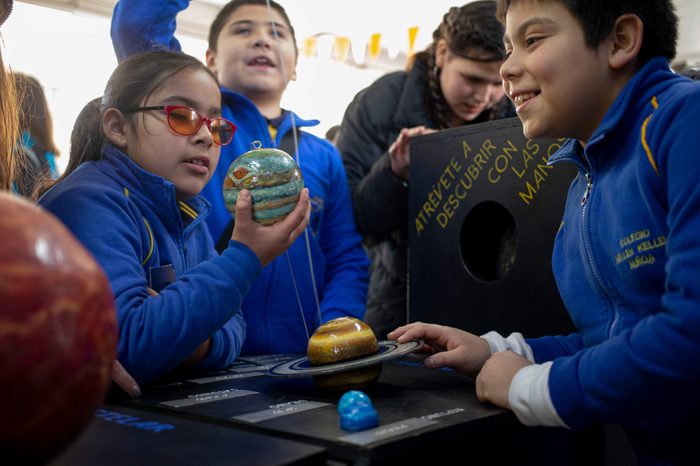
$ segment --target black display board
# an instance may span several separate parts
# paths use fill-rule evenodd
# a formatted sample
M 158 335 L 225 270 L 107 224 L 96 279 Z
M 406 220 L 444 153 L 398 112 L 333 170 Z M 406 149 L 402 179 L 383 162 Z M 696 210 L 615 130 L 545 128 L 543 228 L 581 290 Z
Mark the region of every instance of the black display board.
M 513 118 L 437 132 L 412 140 L 409 200 L 409 293 L 408 320 L 429 322 L 455 326 L 479 335 L 493 329 L 505 334 L 516 330 L 528 337 L 571 332 L 574 328 L 558 294 L 551 267 L 552 244 L 560 223 L 568 187 L 576 172 L 572 164 L 547 165 L 547 160 L 562 144 L 564 140 L 529 140 L 524 137 L 519 119 Z

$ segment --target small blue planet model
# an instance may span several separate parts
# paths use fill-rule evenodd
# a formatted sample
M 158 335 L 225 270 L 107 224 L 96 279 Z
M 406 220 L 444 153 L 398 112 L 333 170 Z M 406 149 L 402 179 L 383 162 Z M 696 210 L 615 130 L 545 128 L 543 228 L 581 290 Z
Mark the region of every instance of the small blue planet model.
M 338 403 L 338 413 L 340 414 L 352 405 L 358 402 L 362 402 L 371 406 L 373 405 L 368 395 L 362 391 L 358 390 L 351 390 L 344 393 L 341 397 Z
M 378 414 L 370 399 L 364 392 L 356 390 L 351 390 L 343 395 L 340 400 L 338 406 L 338 411 L 340 415 L 340 428 L 347 431 L 360 431 L 376 427 L 380 424 Z
M 271 148 L 259 148 L 259 142 L 257 147 L 239 156 L 230 166 L 224 179 L 223 192 L 225 202 L 228 210 L 235 217 L 235 203 L 241 190 L 246 189 L 251 192 L 253 205 L 253 218 L 259 223 L 265 225 L 271 225 L 285 218 L 288 213 L 294 208 L 304 185 L 302 175 L 298 166 L 291 156 L 282 150 Z

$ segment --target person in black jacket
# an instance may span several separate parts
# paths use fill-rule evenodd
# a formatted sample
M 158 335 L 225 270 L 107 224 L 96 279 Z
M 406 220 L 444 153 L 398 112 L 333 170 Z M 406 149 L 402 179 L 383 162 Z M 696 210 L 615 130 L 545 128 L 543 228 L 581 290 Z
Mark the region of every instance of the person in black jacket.
M 410 161 L 410 138 L 428 132 L 507 117 L 516 116 L 512 106 L 504 95 L 499 70 L 505 56 L 503 41 L 504 28 L 496 18 L 496 1 L 474 1 L 461 7 L 451 7 L 434 33 L 431 45 L 414 56 L 406 70 L 385 75 L 357 94 L 345 111 L 336 145 L 343 158 L 352 196 L 355 218 L 372 261 L 368 303 L 365 319 L 379 338 L 407 322 L 407 222 L 408 184 Z

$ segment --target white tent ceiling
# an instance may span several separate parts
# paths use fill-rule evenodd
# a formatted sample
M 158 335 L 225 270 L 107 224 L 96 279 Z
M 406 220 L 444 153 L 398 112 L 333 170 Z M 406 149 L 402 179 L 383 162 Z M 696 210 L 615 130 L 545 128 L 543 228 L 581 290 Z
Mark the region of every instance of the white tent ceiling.
M 296 30 L 300 49 L 306 37 L 327 32 L 323 52 L 320 37 L 317 57 L 300 59 L 297 68 L 298 79 L 289 85 L 282 102 L 283 107 L 293 109 L 302 117 L 319 119 L 321 124 L 309 130 L 320 137 L 332 125 L 340 122 L 345 108 L 357 92 L 391 69 L 401 68 L 408 41 L 407 32 L 410 27 L 419 27 L 414 49 L 421 50 L 430 40 L 431 33 L 453 2 L 446 0 L 279 0 L 285 7 Z M 72 125 L 83 104 L 103 91 L 105 83 L 116 63 L 108 31 L 115 0 L 16 0 L 13 15 L 3 26 L 1 47 L 6 66 L 35 75 L 47 89 L 54 118 L 56 140 L 62 152 L 67 153 Z M 226 0 L 193 0 L 189 8 L 178 17 L 178 36 L 185 51 L 196 57 L 204 57 L 209 24 Z M 681 19 L 681 36 L 678 59 L 700 65 L 700 0 L 674 0 Z M 351 55 L 360 66 L 347 66 L 349 62 L 341 62 L 331 59 L 332 35 L 347 36 L 362 50 Z M 382 33 L 382 46 L 386 48 L 380 58 L 367 64 L 362 63 L 364 48 L 370 34 Z M 63 168 L 68 157 L 59 157 L 59 167 Z M 40 30 L 42 40 L 35 40 Z M 399 54 L 393 60 L 391 53 Z
M 443 13 L 451 6 L 459 3 L 452 0 L 421 0 L 417 1 L 395 0 L 281 0 L 296 30 L 299 42 L 306 37 L 323 32 L 350 37 L 355 46 L 363 47 L 371 34 L 382 33 L 382 44 L 394 53 L 401 51 L 407 43 L 407 32 L 410 27 L 419 27 L 415 48 L 420 49 L 430 41 L 430 35 L 440 20 Z M 700 0 L 673 0 L 681 20 L 681 32 L 678 61 L 700 62 Z M 190 7 L 178 18 L 179 33 L 205 39 L 211 21 L 220 7 L 229 0 L 192 0 Z M 116 1 L 112 0 L 22 0 L 27 2 L 64 10 L 86 12 L 109 16 Z

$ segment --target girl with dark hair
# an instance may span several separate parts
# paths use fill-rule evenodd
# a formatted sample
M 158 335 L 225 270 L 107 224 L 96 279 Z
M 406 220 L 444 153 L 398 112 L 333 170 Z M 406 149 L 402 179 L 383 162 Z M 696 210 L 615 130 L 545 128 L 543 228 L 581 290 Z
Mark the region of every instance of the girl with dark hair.
M 305 230 L 309 215 L 308 193 L 304 190 L 297 205 L 285 220 L 266 228 L 252 220 L 251 194 L 244 190 L 236 206 L 236 225 L 226 250 L 217 255 L 204 220 L 211 206 L 198 195 L 217 167 L 220 147 L 231 142 L 236 126 L 221 116 L 221 96 L 216 78 L 200 61 L 181 53 L 160 51 L 135 55 L 122 62 L 113 73 L 100 100 L 93 100 L 82 112 L 73 131 L 69 166 L 61 179 L 38 200 L 41 205 L 61 219 L 94 255 L 110 280 L 115 297 L 119 330 L 118 359 L 139 383 L 146 383 L 176 368 L 207 371 L 223 369 L 236 359 L 246 334 L 240 307 L 243 298 L 265 264 L 282 252 Z
M 504 96 L 499 69 L 505 57 L 503 39 L 504 27 L 496 20 L 496 1 L 475 1 L 462 6 L 450 8 L 433 34 L 433 42 L 424 50 L 414 56 L 406 70 L 388 74 L 357 94 L 346 110 L 336 144 L 342 155 L 351 190 L 355 219 L 372 259 L 370 285 L 365 319 L 379 337 L 385 338 L 388 332 L 407 321 L 407 239 L 408 182 L 410 161 L 410 138 L 427 132 L 515 116 L 512 106 Z

